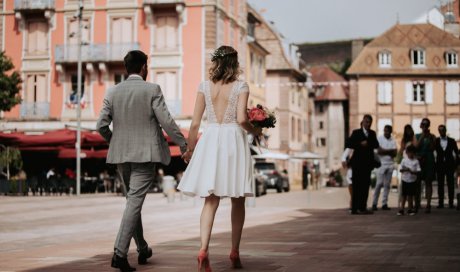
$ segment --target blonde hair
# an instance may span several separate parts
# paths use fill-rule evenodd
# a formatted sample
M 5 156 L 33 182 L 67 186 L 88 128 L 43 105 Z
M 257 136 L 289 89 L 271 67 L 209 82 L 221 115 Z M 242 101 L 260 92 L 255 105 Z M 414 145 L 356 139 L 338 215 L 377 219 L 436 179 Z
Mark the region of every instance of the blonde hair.
M 238 56 L 238 52 L 233 48 L 229 46 L 222 46 L 217 49 L 214 52 L 211 59 L 212 65 L 209 71 L 209 79 L 214 83 L 221 81 L 225 84 L 230 83 L 237 80 L 241 72 L 239 67 Z

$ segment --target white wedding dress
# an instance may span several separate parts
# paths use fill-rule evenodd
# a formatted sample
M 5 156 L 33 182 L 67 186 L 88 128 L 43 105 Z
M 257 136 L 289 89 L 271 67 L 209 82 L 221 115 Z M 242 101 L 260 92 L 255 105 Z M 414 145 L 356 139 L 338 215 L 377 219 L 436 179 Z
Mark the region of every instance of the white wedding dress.
M 204 94 L 206 107 L 206 112 L 208 124 L 197 144 L 188 166 L 177 188 L 187 195 L 205 197 L 212 194 L 222 197 L 242 197 L 253 196 L 253 169 L 249 146 L 247 139 L 247 132 L 237 124 L 237 107 L 239 94 L 245 92 L 249 92 L 248 86 L 245 82 L 239 81 L 234 82 L 228 94 L 228 103 L 222 103 L 225 99 L 222 94 L 214 100 L 221 102 L 214 106 L 211 94 L 211 81 L 205 81 L 200 84 L 199 91 Z M 223 113 L 221 120 L 217 120 L 216 113 Z

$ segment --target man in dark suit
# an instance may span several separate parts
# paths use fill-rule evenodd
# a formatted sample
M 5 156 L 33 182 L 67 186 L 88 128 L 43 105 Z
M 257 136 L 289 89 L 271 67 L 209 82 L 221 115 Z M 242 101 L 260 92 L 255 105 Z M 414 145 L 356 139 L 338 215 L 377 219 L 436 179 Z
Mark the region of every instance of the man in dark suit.
M 457 164 L 459 156 L 459 151 L 456 142 L 453 138 L 447 137 L 447 131 L 445 125 L 439 125 L 438 129 L 440 137 L 436 138 L 435 144 L 436 158 L 436 167 L 438 186 L 438 193 L 439 203 L 438 208 L 444 208 L 444 182 L 446 179 L 448 190 L 449 204 L 449 208 L 454 208 L 454 174 Z
M 367 210 L 367 201 L 371 179 L 370 177 L 372 169 L 375 167 L 374 150 L 378 148 L 379 146 L 375 131 L 371 130 L 370 128 L 372 124 L 372 116 L 365 114 L 361 123 L 361 128 L 353 131 L 349 140 L 350 148 L 353 149 L 353 155 L 350 162 L 352 169 L 352 188 L 353 192 L 352 197 L 352 207 L 351 214 L 369 214 L 373 212 Z

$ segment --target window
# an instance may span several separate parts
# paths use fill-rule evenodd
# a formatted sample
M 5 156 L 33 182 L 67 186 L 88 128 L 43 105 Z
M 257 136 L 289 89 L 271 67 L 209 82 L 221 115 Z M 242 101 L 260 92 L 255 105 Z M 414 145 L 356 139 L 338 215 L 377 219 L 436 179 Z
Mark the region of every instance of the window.
M 293 117 L 291 117 L 291 140 L 294 141 L 295 141 L 295 131 L 296 133 L 295 124 L 295 118 Z
M 412 65 L 415 67 L 424 67 L 425 65 L 425 51 L 422 49 L 414 49 L 411 51 L 411 55 Z
M 33 74 L 31 75 L 27 75 L 26 78 L 26 90 L 24 100 L 24 102 L 29 103 L 46 102 L 47 100 L 46 75 L 42 74 Z
M 178 85 L 178 76 L 177 71 L 157 71 L 156 74 L 156 82 L 161 86 L 165 101 L 172 115 L 177 115 L 181 114 L 181 104 Z
M 415 134 L 421 133 L 420 122 L 421 124 L 422 118 L 414 118 L 412 121 L 412 127 L 414 131 Z
M 69 20 L 68 29 L 68 43 L 71 44 L 77 44 L 78 42 L 78 34 L 77 36 L 78 30 L 78 20 L 74 19 Z M 89 19 L 82 18 L 82 28 L 81 32 L 82 38 L 82 43 L 89 43 L 90 41 L 90 28 Z
M 390 81 L 381 81 L 377 83 L 377 93 L 378 103 L 381 104 L 391 104 L 392 102 L 392 82 Z
M 323 104 L 319 104 L 319 112 L 322 113 L 324 112 L 324 108 Z
M 446 124 L 447 134 L 451 137 L 455 139 L 456 141 L 460 140 L 460 120 L 457 118 L 446 119 Z
M 413 97 L 413 102 L 425 102 L 426 97 L 425 92 L 425 84 L 423 83 L 413 83 L 412 87 Z
M 161 13 L 156 16 L 155 25 L 155 30 L 156 28 L 155 34 L 154 47 L 156 51 L 172 51 L 177 50 L 178 44 L 177 45 L 178 37 L 178 18 L 176 14 L 161 14 Z
M 383 135 L 384 131 L 384 127 L 387 125 L 392 125 L 392 120 L 388 118 L 379 118 L 377 122 L 377 126 L 378 132 L 377 130 L 377 135 Z
M 291 99 L 292 97 L 291 101 L 291 104 L 295 104 L 296 95 L 296 91 L 294 90 L 291 91 L 292 94 Z
M 48 52 L 48 40 L 47 36 L 48 30 L 48 25 L 46 21 L 29 21 L 27 28 L 28 32 L 26 47 L 27 45 L 26 51 L 28 55 L 46 55 Z
M 424 103 L 429 104 L 433 103 L 433 86 L 432 81 L 422 82 L 424 81 L 415 81 L 411 82 L 407 82 L 406 85 L 406 103 L 410 104 L 411 103 L 417 104 Z
M 130 17 L 118 17 L 112 19 L 111 36 L 111 40 L 112 44 L 129 43 L 131 43 L 133 39 L 133 27 L 132 18 Z
M 391 53 L 388 51 L 383 51 L 378 54 L 379 64 L 380 67 L 385 68 L 391 67 Z
M 71 74 L 71 89 L 70 94 L 68 99 L 71 104 L 77 104 L 77 100 L 78 84 L 78 78 L 77 74 L 73 74 L 72 76 Z M 84 85 L 85 80 L 85 76 L 83 75 L 82 74 L 81 85 L 81 95 L 80 102 L 83 100 L 85 91 L 85 83 Z
M 458 104 L 460 101 L 460 93 L 459 95 L 460 90 L 460 86 L 458 81 L 446 81 L 445 94 L 446 97 L 445 98 L 447 104 Z
M 219 15 L 217 21 L 217 47 L 218 47 L 224 44 L 225 29 L 224 18 L 223 20 L 223 15 Z
M 326 146 L 326 138 L 320 138 L 320 143 L 321 145 L 319 146 L 324 146 L 322 147 Z
M 458 67 L 458 56 L 456 52 L 452 51 L 448 52 L 445 53 L 447 67 Z
M 321 121 L 319 123 L 319 128 L 320 130 L 324 129 L 324 123 L 325 122 Z

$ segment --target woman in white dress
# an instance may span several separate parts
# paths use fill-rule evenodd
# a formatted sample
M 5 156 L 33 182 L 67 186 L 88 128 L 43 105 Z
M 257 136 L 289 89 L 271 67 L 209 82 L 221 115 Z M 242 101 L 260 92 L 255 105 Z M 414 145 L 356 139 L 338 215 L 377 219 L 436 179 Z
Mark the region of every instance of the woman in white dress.
M 238 80 L 240 71 L 237 51 L 228 46 L 221 46 L 214 53 L 212 57 L 212 66 L 209 72 L 209 80 L 201 83 L 198 90 L 192 122 L 190 127 L 187 152 L 183 155 L 183 159 L 189 164 L 178 187 L 185 195 L 205 197 L 205 201 L 200 220 L 201 247 L 198 256 L 198 262 L 199 270 L 211 271 L 208 255 L 208 247 L 216 210 L 222 197 L 231 197 L 232 207 L 231 215 L 232 229 L 232 246 L 230 257 L 233 268 L 242 268 L 239 256 L 239 248 L 245 216 L 245 196 L 253 196 L 252 175 L 253 167 L 247 137 L 247 132 L 257 136 L 261 136 L 261 129 L 253 126 L 249 121 L 247 115 L 247 104 L 249 93 L 248 85 L 244 82 Z M 206 109 L 207 126 L 199 141 L 197 140 L 198 132 L 203 114 Z

